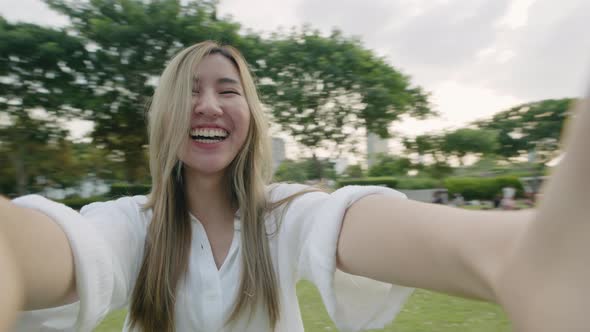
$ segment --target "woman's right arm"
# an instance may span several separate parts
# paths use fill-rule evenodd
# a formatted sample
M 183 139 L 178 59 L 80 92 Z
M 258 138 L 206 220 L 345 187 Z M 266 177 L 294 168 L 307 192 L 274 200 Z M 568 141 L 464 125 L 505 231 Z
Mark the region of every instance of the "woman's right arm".
M 0 198 L 0 272 L 0 288 L 3 294 L 0 298 L 0 330 L 4 330 L 15 318 L 16 310 L 29 310 L 53 307 L 73 302 L 77 299 L 73 255 L 68 240 L 63 230 L 50 217 L 35 210 L 19 207 L 4 198 Z

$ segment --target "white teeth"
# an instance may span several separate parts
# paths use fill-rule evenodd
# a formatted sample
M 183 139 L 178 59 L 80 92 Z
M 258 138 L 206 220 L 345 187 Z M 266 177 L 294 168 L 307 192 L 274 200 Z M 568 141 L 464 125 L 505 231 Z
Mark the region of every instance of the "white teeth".
M 193 129 L 190 131 L 190 135 L 194 138 L 198 136 L 202 137 L 221 138 L 226 138 L 229 134 L 226 130 L 218 128 L 206 128 L 208 129 L 200 128 L 196 128 L 198 129 Z
M 223 140 L 217 139 L 193 139 L 193 141 L 203 143 L 210 143 L 208 144 L 216 143 L 221 141 Z

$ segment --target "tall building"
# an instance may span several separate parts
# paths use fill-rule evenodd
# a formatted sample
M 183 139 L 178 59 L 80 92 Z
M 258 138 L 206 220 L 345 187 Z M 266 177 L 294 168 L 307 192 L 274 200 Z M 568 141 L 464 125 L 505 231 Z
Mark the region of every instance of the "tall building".
M 272 137 L 272 154 L 273 170 L 272 168 L 273 173 L 275 172 L 278 167 L 283 161 L 286 157 L 285 142 L 283 139 L 276 137 Z
M 388 143 L 388 139 L 381 139 L 378 135 L 369 132 L 367 136 L 367 164 L 369 168 L 376 162 L 376 156 L 381 153 L 389 153 Z

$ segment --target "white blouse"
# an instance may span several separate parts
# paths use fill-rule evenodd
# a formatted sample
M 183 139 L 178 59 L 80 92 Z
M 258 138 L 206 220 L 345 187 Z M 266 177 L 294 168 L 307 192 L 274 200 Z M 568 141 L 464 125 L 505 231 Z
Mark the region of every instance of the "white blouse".
M 381 328 L 393 320 L 413 289 L 384 283 L 344 273 L 336 270 L 336 247 L 342 220 L 346 209 L 353 203 L 366 195 L 381 194 L 404 198 L 403 194 L 387 188 L 348 186 L 331 193 L 312 192 L 301 195 L 290 204 L 269 214 L 266 221 L 268 233 L 273 235 L 269 238 L 273 266 L 278 276 L 280 304 L 280 319 L 274 331 L 300 332 L 304 330 L 296 294 L 296 282 L 301 279 L 307 279 L 317 286 L 330 317 L 341 331 L 356 331 L 373 328 Z M 74 255 L 78 302 L 55 308 L 23 312 L 14 331 L 92 331 L 109 312 L 127 306 L 141 265 L 147 228 L 152 216 L 151 210 L 144 210 L 145 196 L 124 197 L 113 201 L 92 203 L 81 209 L 80 213 L 61 204 L 53 202 L 37 195 L 29 195 L 13 200 L 18 205 L 36 209 L 48 215 L 62 227 L 68 238 Z M 193 216 L 192 240 L 188 274 L 179 285 L 175 309 L 177 331 L 270 331 L 269 322 L 263 308 L 255 308 L 252 320 L 245 315 L 225 325 L 238 295 L 241 267 L 240 217 L 236 216 L 233 239 L 228 254 L 220 269 L 216 267 L 209 242 L 203 227 Z M 271 201 L 275 201 L 305 189 L 304 185 L 278 184 L 269 187 Z M 130 331 L 127 317 L 123 331 Z

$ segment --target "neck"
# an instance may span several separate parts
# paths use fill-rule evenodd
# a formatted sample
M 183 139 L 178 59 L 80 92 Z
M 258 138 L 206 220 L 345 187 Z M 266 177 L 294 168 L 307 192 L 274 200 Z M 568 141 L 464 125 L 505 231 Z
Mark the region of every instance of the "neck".
M 201 223 L 206 223 L 210 220 L 219 220 L 221 217 L 234 214 L 236 209 L 232 204 L 230 188 L 227 183 L 225 174 L 221 173 L 213 175 L 209 174 L 205 175 L 186 168 L 185 167 L 184 174 L 186 199 L 189 210 Z

